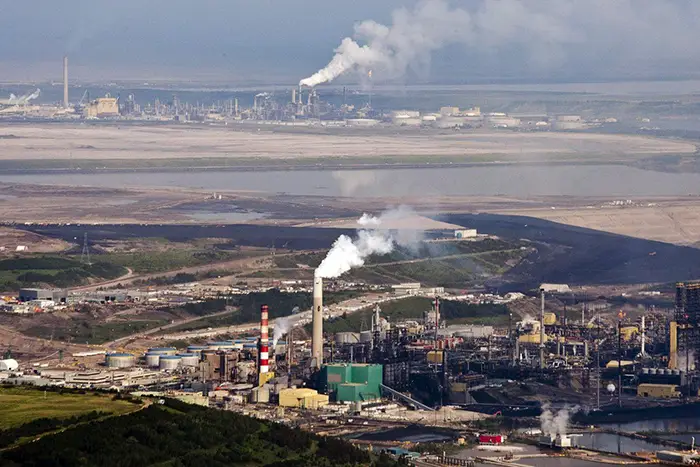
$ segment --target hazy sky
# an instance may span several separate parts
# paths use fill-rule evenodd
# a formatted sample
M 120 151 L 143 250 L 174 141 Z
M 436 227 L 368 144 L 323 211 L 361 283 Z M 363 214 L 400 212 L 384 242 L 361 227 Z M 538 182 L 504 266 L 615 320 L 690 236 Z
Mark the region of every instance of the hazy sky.
M 396 20 L 412 33 L 401 32 L 401 40 L 409 36 L 410 42 L 393 43 L 390 53 L 396 52 L 396 47 L 415 47 L 420 50 L 406 55 L 406 49 L 398 51 L 416 61 L 404 65 L 399 77 L 393 68 L 391 79 L 466 82 L 483 77 L 569 79 L 657 77 L 687 76 L 700 70 L 700 1 L 688 0 L 451 0 L 448 5 L 460 11 L 427 15 L 428 25 L 413 20 L 411 10 L 419 1 L 405 0 L 121 0 L 110 2 L 79 0 L 31 0 L 23 2 L 4 0 L 0 13 L 0 81 L 22 79 L 60 79 L 62 54 L 70 55 L 72 77 L 83 79 L 207 78 L 225 81 L 295 82 L 324 66 L 344 37 L 353 37 L 355 24 L 369 19 L 391 26 L 393 11 L 401 7 L 409 8 Z M 455 33 L 426 48 L 414 41 L 435 40 L 430 31 L 453 27 Z

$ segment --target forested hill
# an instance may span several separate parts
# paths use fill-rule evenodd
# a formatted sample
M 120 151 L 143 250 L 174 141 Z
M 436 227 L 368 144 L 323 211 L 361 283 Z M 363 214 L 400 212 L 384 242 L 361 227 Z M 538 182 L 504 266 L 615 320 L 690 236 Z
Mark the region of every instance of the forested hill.
M 391 467 L 399 465 L 387 456 L 371 456 L 367 451 L 359 449 L 342 440 L 322 437 L 274 423 L 260 421 L 242 415 L 186 404 L 168 399 L 164 405 L 155 404 L 131 414 L 83 424 L 0 453 L 0 466 L 103 466 L 136 467 L 156 465 L 162 467 L 274 466 L 281 467 L 381 466 Z

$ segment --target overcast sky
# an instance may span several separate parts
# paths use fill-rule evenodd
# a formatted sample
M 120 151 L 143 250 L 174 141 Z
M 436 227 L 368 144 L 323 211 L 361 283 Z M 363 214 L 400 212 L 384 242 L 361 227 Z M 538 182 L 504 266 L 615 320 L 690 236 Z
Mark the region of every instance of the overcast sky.
M 62 55 L 69 54 L 72 77 L 85 80 L 180 78 L 196 78 L 235 82 L 255 81 L 272 83 L 295 82 L 325 65 L 344 36 L 354 36 L 353 25 L 368 18 L 391 26 L 393 10 L 401 7 L 414 8 L 416 0 L 123 0 L 108 2 L 89 0 L 4 0 L 0 13 L 0 81 L 23 79 L 60 79 Z M 473 31 L 464 37 L 432 49 L 415 68 L 411 64 L 400 79 L 463 82 L 486 77 L 500 78 L 581 79 L 689 76 L 700 70 L 700 1 L 693 0 L 451 0 L 450 5 L 470 12 Z

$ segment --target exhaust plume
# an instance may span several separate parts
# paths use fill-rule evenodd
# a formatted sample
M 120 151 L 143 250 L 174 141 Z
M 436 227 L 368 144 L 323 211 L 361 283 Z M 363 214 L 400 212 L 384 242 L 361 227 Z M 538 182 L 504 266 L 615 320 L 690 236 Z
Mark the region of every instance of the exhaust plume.
M 595 67 L 616 68 L 629 72 L 630 68 L 648 71 L 651 61 L 662 66 L 672 59 L 681 63 L 697 63 L 698 52 L 687 48 L 687 44 L 697 42 L 700 7 L 698 2 L 674 0 L 622 0 L 613 2 L 606 0 L 483 0 L 462 8 L 451 8 L 447 0 L 420 0 L 413 9 L 401 8 L 393 11 L 391 24 L 385 25 L 369 20 L 355 24 L 353 36 L 342 40 L 330 62 L 318 72 L 300 81 L 300 85 L 312 87 L 330 81 L 351 70 L 364 75 L 371 69 L 379 76 L 390 79 L 401 77 L 410 69 L 420 72 L 428 67 L 433 52 L 450 45 L 463 45 L 469 49 L 469 54 L 483 66 L 510 59 L 522 62 L 521 66 L 539 69 L 562 69 L 571 56 L 578 61 L 571 66 L 586 70 Z
M 565 436 L 567 433 L 570 416 L 570 408 L 564 408 L 555 413 L 550 410 L 549 404 L 544 404 L 542 408 L 543 412 L 540 416 L 541 428 L 543 434 L 553 437 L 558 435 Z M 574 406 L 571 410 L 575 410 Z
M 389 210 L 377 216 L 365 213 L 356 221 L 360 228 L 357 239 L 353 239 L 345 235 L 341 235 L 334 243 L 327 255 L 315 271 L 316 277 L 329 278 L 336 278 L 353 268 L 364 266 L 366 258 L 373 254 L 383 255 L 391 253 L 397 245 L 410 247 L 422 239 L 422 231 L 411 230 L 400 228 L 392 231 L 380 230 L 388 221 L 401 221 L 417 215 L 411 208 L 403 206 Z
M 293 318 L 294 312 L 293 310 L 293 315 L 285 317 L 275 319 L 273 327 L 273 348 L 276 347 L 277 343 L 283 336 L 289 332 L 294 325 L 297 320 Z M 294 308 L 298 310 L 298 306 Z
M 356 239 L 352 239 L 345 235 L 341 235 L 334 243 L 331 249 L 328 253 L 315 272 L 315 276 L 323 278 L 336 278 L 353 268 L 359 267 L 363 266 L 367 257 L 373 254 L 387 254 L 393 251 L 394 245 L 393 238 L 387 233 L 374 230 L 360 230 Z

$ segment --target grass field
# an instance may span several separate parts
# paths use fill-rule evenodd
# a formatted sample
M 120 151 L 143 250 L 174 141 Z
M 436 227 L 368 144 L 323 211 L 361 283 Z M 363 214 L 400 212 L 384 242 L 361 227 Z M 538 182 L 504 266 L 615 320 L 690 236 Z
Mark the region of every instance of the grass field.
M 113 400 L 111 395 L 73 394 L 17 388 L 0 388 L 0 429 L 5 430 L 9 428 L 14 428 L 39 418 L 55 418 L 62 419 L 85 414 L 94 411 L 109 413 L 115 415 L 120 415 L 132 412 L 138 409 L 140 405 L 121 400 Z

